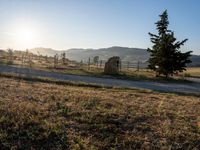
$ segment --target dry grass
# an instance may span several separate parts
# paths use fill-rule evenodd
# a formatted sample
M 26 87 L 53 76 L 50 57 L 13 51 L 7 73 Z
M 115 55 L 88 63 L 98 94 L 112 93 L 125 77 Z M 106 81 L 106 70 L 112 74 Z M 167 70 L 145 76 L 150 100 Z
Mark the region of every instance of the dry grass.
M 29 82 L 0 77 L 0 145 L 1 149 L 92 149 L 181 149 L 200 149 L 200 98 L 193 96 L 180 96 L 173 94 L 164 94 L 147 91 L 122 89 L 114 89 L 87 87 L 83 87 L 64 85 L 51 84 L 38 82 Z
M 200 68 L 198 67 L 194 67 L 190 68 L 187 68 L 187 69 L 184 73 L 185 76 L 194 77 L 199 77 L 200 79 Z

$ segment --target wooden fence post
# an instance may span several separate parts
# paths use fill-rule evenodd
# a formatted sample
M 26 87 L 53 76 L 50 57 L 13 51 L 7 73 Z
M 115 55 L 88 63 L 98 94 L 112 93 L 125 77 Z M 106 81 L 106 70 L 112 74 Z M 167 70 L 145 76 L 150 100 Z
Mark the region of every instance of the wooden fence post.
M 81 60 L 80 63 L 80 67 L 83 67 L 83 60 Z
M 102 59 L 100 62 L 100 69 L 102 66 Z
M 98 69 L 99 62 L 98 64 L 99 61 L 96 62 L 96 66 Z
M 23 67 L 24 63 L 24 54 L 22 54 L 22 60 L 21 64 Z
M 89 56 L 88 63 L 88 70 L 90 70 L 90 58 Z
M 127 70 L 129 70 L 129 65 L 130 65 L 128 61 L 127 66 Z
M 140 62 L 138 60 L 137 67 L 137 71 L 141 70 L 140 69 Z

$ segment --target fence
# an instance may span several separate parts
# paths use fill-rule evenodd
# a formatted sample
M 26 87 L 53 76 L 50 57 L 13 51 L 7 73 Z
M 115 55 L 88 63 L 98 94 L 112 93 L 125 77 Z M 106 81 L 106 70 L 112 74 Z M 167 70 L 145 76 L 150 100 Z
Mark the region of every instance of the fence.
M 147 69 L 148 65 L 148 62 L 144 61 L 141 61 L 137 60 L 139 61 L 121 61 L 120 65 L 120 69 L 122 70 L 126 69 L 127 70 L 135 70 L 139 71 L 141 69 Z M 87 66 L 88 66 L 89 70 L 91 68 L 104 68 L 105 66 L 105 62 L 106 64 L 107 60 L 100 60 L 95 63 L 90 61 L 92 60 L 89 57 L 88 61 L 84 60 L 86 61 L 81 61 L 81 64 L 83 64 Z
M 107 60 L 98 60 L 94 63 L 92 58 L 85 59 L 85 60 L 80 62 L 74 61 L 69 61 L 65 64 L 64 64 L 62 59 L 55 59 L 55 57 L 51 57 L 34 55 L 30 53 L 30 54 L 26 52 L 15 52 L 13 56 L 13 61 L 19 65 L 20 64 L 23 66 L 29 67 L 31 68 L 33 64 L 36 67 L 46 68 L 67 69 L 79 70 L 84 68 L 85 69 L 98 68 L 103 69 Z M 134 60 L 136 61 L 121 61 L 120 64 L 120 69 L 123 70 L 136 70 L 138 71 L 142 69 L 146 69 L 148 65 L 148 62 L 139 60 Z M 3 53 L 4 52 L 0 53 L 0 61 L 7 62 L 9 61 L 9 54 L 7 53 Z

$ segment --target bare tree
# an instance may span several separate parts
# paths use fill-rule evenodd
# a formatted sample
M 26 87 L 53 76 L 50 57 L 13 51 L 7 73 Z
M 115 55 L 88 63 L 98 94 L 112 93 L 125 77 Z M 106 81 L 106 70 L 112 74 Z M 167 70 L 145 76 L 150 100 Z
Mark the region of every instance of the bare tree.
M 13 50 L 9 48 L 8 51 L 8 64 L 13 64 Z
M 58 54 L 54 55 L 54 68 L 56 68 L 58 63 Z
M 66 64 L 66 53 L 64 51 L 61 55 L 63 65 L 64 64 Z
M 98 64 L 99 58 L 99 56 L 95 56 L 93 59 L 93 63 L 96 64 Z

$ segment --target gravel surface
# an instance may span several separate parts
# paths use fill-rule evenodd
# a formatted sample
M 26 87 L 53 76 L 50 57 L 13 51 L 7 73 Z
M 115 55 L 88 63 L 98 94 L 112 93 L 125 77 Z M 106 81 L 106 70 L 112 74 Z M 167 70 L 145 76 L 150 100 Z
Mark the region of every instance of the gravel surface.
M 148 81 L 141 81 L 125 80 L 119 79 L 105 78 L 93 77 L 89 76 L 73 75 L 58 73 L 44 71 L 33 69 L 26 68 L 22 68 L 10 66 L 0 66 L 0 72 L 3 73 L 16 73 L 34 76 L 45 77 L 63 80 L 79 82 L 83 82 L 96 84 L 113 86 L 124 87 L 138 88 L 154 90 L 158 91 L 169 92 L 183 93 L 190 94 L 199 94 L 200 96 L 200 80 L 191 78 L 189 80 L 194 81 L 190 83 L 188 82 L 176 83 L 168 82 Z

